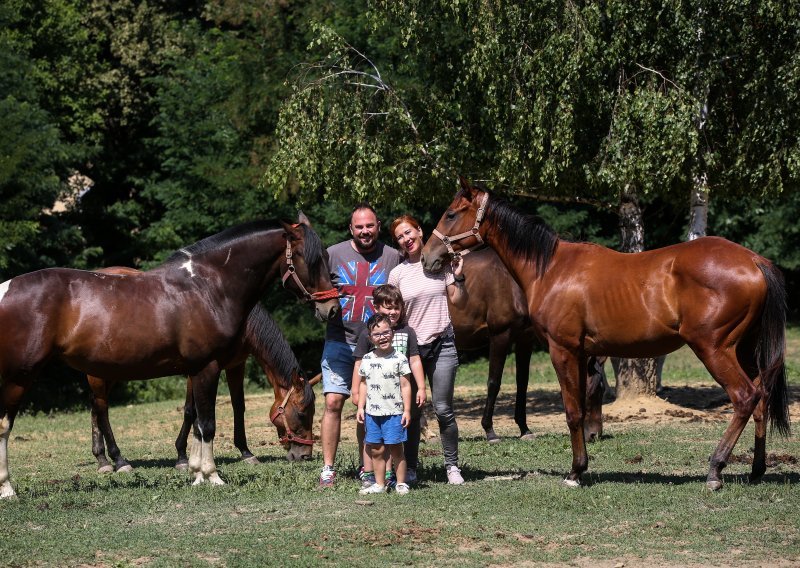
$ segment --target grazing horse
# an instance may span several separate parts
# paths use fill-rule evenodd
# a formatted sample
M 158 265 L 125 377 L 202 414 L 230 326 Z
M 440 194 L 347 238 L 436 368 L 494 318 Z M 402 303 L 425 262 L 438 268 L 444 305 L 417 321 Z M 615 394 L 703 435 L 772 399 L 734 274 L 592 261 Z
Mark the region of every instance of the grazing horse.
M 782 274 L 771 262 L 746 248 L 718 237 L 706 237 L 650 251 L 624 254 L 597 245 L 562 241 L 540 218 L 520 213 L 504 200 L 461 180 L 461 187 L 422 251 L 423 268 L 439 272 L 450 255 L 486 243 L 493 248 L 524 291 L 534 334 L 546 342 L 561 388 L 573 453 L 572 468 L 563 483 L 576 487 L 588 465 L 583 426 L 585 411 L 585 383 L 587 359 L 590 355 L 636 358 L 661 356 L 687 343 L 731 399 L 735 414 L 710 459 L 707 487 L 714 491 L 722 486 L 721 472 L 751 415 L 755 423 L 755 445 L 751 480 L 758 480 L 766 470 L 765 452 L 766 422 L 784 436 L 789 432 L 788 396 L 785 365 L 786 296 Z
M 10 482 L 7 456 L 8 440 L 22 397 L 47 362 L 55 358 L 82 372 L 109 380 L 124 380 L 132 375 L 141 379 L 180 374 L 191 375 L 197 417 L 190 466 L 195 475 L 195 485 L 206 479 L 214 484 L 223 484 L 214 464 L 215 402 L 219 374 L 237 354 L 250 312 L 275 278 L 281 275 L 286 286 L 304 300 L 315 302 L 317 318 L 327 319 L 338 310 L 337 292 L 333 289 L 322 243 L 302 213 L 298 225 L 266 220 L 236 226 L 180 250 L 155 269 L 135 275 L 115 275 L 63 268 L 46 269 L 24 274 L 0 284 L 0 328 L 4 329 L 0 349 L 0 497 L 7 498 L 15 494 Z
M 286 449 L 288 460 L 310 459 L 314 442 L 312 430 L 315 408 L 313 386 L 317 380 L 306 380 L 298 362 L 288 343 L 275 322 L 259 303 L 250 314 L 236 355 L 225 369 L 233 409 L 234 427 L 234 445 L 241 453 L 243 461 L 258 464 L 258 459 L 249 451 L 244 424 L 245 403 L 244 392 L 245 362 L 251 353 L 263 369 L 273 389 L 275 399 L 269 415 L 278 432 L 279 439 Z M 108 396 L 116 381 L 87 376 L 93 394 L 92 407 L 92 450 L 98 462 L 98 471 L 102 473 L 114 471 L 130 471 L 133 467 L 122 457 L 108 419 Z M 175 442 L 178 458 L 176 469 L 188 469 L 187 445 L 190 429 L 196 418 L 191 381 L 188 379 L 183 424 Z M 121 267 L 112 267 L 98 272 L 117 274 L 136 274 L 137 270 Z
M 491 248 L 483 248 L 464 256 L 463 272 L 469 301 L 465 307 L 457 310 L 450 306 L 450 312 L 456 340 L 456 346 L 459 351 L 477 350 L 489 345 L 489 366 L 487 386 L 487 397 L 481 422 L 489 443 L 501 441 L 493 429 L 493 417 L 496 400 L 500 389 L 505 361 L 513 343 L 516 356 L 516 395 L 514 419 L 520 430 L 520 439 L 532 439 L 533 435 L 528 428 L 526 408 L 531 359 L 535 340 L 529 329 L 531 324 L 524 292 L 514 280 L 497 255 Z M 587 373 L 585 436 L 590 441 L 602 436 L 602 403 L 607 384 L 603 365 L 606 357 L 590 357 Z

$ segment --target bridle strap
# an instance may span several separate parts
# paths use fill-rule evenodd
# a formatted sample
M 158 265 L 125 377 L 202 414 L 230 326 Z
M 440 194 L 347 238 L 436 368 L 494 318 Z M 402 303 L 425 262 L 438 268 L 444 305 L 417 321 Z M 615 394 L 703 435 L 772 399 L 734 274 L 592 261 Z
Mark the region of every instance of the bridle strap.
M 484 242 L 479 232 L 479 227 L 485 215 L 488 198 L 488 193 L 484 193 L 476 215 L 475 223 L 472 228 L 468 231 L 451 236 L 444 235 L 435 228 L 432 233 L 442 241 L 450 255 L 456 258 L 463 256 L 483 245 Z M 460 251 L 456 252 L 452 247 L 452 243 L 470 237 L 476 237 L 477 243 Z
M 282 275 L 282 284 L 285 289 L 288 278 L 292 278 L 303 295 L 304 300 L 308 302 L 316 301 L 321 302 L 339 298 L 339 292 L 333 288 L 331 290 L 309 293 L 298 277 L 292 259 L 293 254 L 290 241 L 287 237 L 286 242 L 286 253 L 285 253 L 287 268 L 286 272 Z
M 271 422 L 277 427 L 276 420 L 279 416 L 283 416 L 285 435 L 279 439 L 280 443 L 295 443 L 301 445 L 306 445 L 313 446 L 315 440 L 298 437 L 291 429 L 285 415 L 285 407 L 294 389 L 294 385 L 288 390 L 281 404 L 271 413 L 270 418 Z

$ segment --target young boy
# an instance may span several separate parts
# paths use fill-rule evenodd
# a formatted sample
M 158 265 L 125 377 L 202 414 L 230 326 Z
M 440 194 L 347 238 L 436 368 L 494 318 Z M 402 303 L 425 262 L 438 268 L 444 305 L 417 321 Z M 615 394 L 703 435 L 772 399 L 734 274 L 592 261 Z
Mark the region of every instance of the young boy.
M 420 440 L 420 425 L 421 409 L 426 400 L 426 391 L 423 366 L 419 354 L 415 332 L 408 326 L 400 324 L 404 309 L 404 302 L 399 289 L 392 285 L 380 285 L 373 290 L 373 304 L 378 313 L 388 315 L 394 334 L 393 345 L 396 350 L 407 357 L 414 380 L 411 382 L 412 392 L 412 401 L 417 402 L 411 408 L 411 421 L 408 428 L 408 440 L 404 447 L 407 465 L 406 483 L 413 484 L 417 482 L 417 473 L 418 451 Z M 355 359 L 354 373 L 352 379 L 352 393 L 353 403 L 358 407 L 360 378 L 359 370 L 362 359 L 372 348 L 366 328 L 360 333 L 353 355 Z M 364 488 L 376 482 L 370 452 L 363 446 L 363 438 L 359 442 L 362 465 L 358 475 Z M 387 468 L 387 477 L 391 476 L 391 468 Z
M 370 494 L 385 493 L 386 451 L 390 454 L 395 466 L 397 480 L 396 493 L 407 494 L 409 490 L 406 480 L 406 463 L 402 444 L 407 438 L 407 428 L 410 422 L 411 390 L 409 379 L 411 372 L 407 358 L 392 347 L 393 333 L 389 317 L 378 312 L 367 320 L 367 331 L 375 349 L 364 355 L 359 366 L 359 374 L 364 380 L 360 382 L 357 417 L 357 421 L 366 425 L 365 443 L 370 450 L 376 479 L 375 483 L 360 490 L 360 494 Z

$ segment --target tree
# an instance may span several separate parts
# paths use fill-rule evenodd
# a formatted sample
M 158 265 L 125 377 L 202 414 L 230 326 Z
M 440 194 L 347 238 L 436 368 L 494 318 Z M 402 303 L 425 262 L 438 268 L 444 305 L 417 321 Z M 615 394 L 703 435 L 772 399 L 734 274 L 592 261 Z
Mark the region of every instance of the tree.
M 764 191 L 773 194 L 796 182 L 797 134 L 793 117 L 798 115 L 796 90 L 777 89 L 782 99 L 770 95 L 766 69 L 776 70 L 787 85 L 796 86 L 797 20 L 794 7 L 766 0 L 721 6 L 704 0 L 660 6 L 617 1 L 602 3 L 547 2 L 475 3 L 412 0 L 374 3 L 374 34 L 397 39 L 356 46 L 324 26 L 315 45 L 326 53 L 296 78 L 293 94 L 281 111 L 280 147 L 266 177 L 277 193 L 293 187 L 302 198 L 322 189 L 334 199 L 367 195 L 408 198 L 422 186 L 426 201 L 451 190 L 447 178 L 456 170 L 504 192 L 589 198 L 619 207 L 621 225 L 639 240 L 624 239 L 629 251 L 645 248 L 641 209 L 654 199 L 684 208 L 690 192 L 740 193 L 746 180 L 758 179 Z M 741 60 L 752 74 L 731 73 L 732 60 Z M 653 393 L 655 381 L 648 381 L 641 390 Z M 344 183 L 334 184 L 336 172 L 344 172 Z

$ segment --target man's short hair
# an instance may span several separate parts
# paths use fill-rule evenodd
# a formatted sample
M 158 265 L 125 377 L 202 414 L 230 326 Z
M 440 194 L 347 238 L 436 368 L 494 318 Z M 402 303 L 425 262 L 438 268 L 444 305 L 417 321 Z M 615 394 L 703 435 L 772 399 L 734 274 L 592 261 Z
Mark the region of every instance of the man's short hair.
M 366 201 L 362 201 L 353 208 L 351 212 L 350 219 L 350 225 L 352 225 L 352 220 L 354 213 L 360 210 L 366 209 L 370 211 L 375 215 L 376 219 L 378 219 L 377 213 L 373 207 Z

